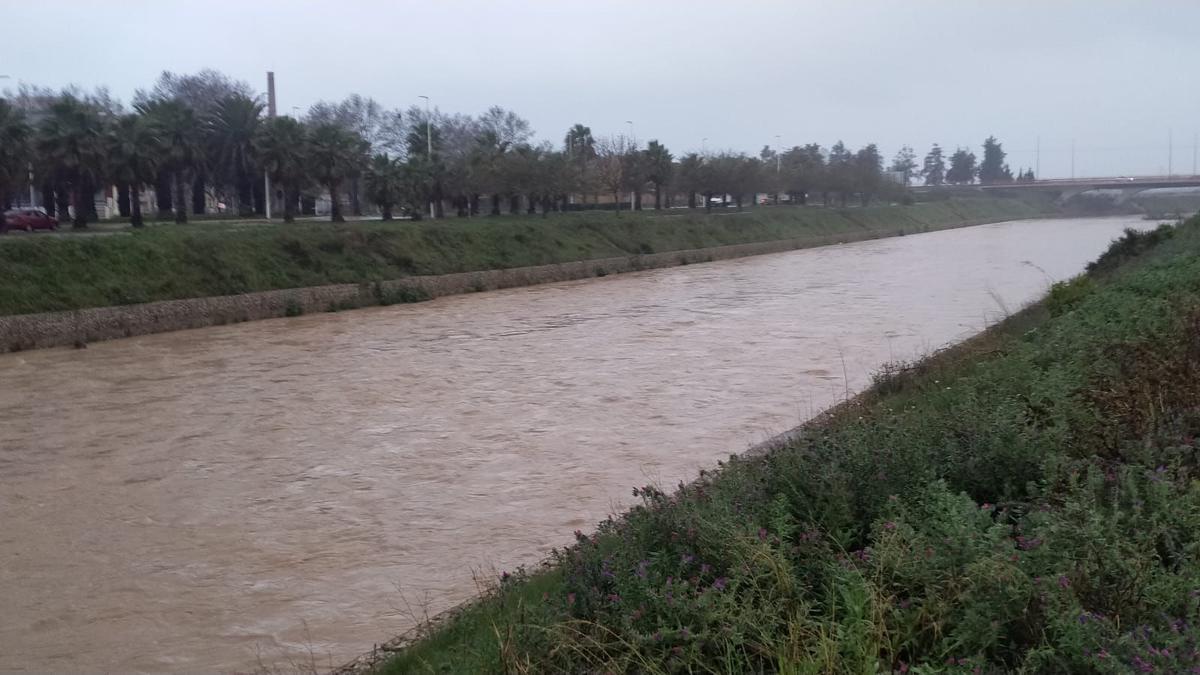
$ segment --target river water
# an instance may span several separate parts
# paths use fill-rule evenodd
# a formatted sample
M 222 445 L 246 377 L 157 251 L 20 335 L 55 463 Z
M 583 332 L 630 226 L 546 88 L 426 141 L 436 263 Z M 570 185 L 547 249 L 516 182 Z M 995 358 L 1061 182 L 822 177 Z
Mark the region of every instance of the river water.
M 88 350 L 49 350 L 0 356 L 0 670 L 232 670 L 294 663 L 335 666 L 411 625 L 413 617 L 442 610 L 473 595 L 473 575 L 535 562 L 630 499 L 630 487 L 655 482 L 669 487 L 734 451 L 788 429 L 864 385 L 881 362 L 920 354 L 967 336 L 1046 291 L 1049 282 L 1080 272 L 1133 219 L 1105 218 L 1013 222 L 580 281 L 439 299 L 433 302 L 209 328 L 93 344 Z

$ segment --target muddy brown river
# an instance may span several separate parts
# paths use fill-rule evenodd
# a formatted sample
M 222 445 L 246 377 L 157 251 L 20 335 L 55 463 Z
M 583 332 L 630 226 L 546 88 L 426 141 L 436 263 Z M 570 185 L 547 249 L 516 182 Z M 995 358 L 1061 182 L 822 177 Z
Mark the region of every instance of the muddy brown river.
M 473 595 L 472 573 L 534 563 L 629 499 L 630 487 L 654 481 L 670 487 L 730 453 L 782 432 L 863 386 L 880 362 L 913 356 L 965 337 L 1043 293 L 1051 282 L 1077 273 L 1134 219 L 1106 218 L 1014 222 L 588 280 L 439 299 L 428 303 L 266 321 L 98 343 L 85 350 L 49 350 L 0 356 L 0 670 L 225 671 L 294 664 L 337 665 L 411 625 L 413 615 L 442 610 Z

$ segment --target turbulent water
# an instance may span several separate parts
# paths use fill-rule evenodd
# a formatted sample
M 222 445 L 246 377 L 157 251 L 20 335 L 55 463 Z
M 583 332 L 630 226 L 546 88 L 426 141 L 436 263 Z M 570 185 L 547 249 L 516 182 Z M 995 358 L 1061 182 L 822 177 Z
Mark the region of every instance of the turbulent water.
M 964 337 L 1043 293 L 1050 282 L 1076 273 L 1132 220 L 1106 218 L 1015 222 L 521 289 L 445 298 L 433 302 L 195 330 L 101 343 L 83 351 L 53 350 L 0 356 L 0 669 L 229 670 L 292 664 L 336 665 L 430 614 L 473 595 L 472 570 L 499 570 L 537 561 L 628 499 L 631 487 L 655 481 L 669 487 L 722 457 L 789 428 L 867 383 L 872 370 L 885 361 L 913 356 Z

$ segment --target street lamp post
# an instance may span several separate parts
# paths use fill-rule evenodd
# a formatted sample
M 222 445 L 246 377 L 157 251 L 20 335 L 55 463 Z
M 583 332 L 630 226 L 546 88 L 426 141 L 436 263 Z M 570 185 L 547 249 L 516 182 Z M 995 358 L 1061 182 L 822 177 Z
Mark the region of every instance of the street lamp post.
M 432 171 L 432 152 L 431 129 L 430 102 L 429 96 L 424 95 L 420 95 L 419 98 L 424 99 L 426 106 L 427 157 Z M 431 220 L 435 218 L 434 201 L 433 203 L 432 194 L 429 203 L 429 211 Z

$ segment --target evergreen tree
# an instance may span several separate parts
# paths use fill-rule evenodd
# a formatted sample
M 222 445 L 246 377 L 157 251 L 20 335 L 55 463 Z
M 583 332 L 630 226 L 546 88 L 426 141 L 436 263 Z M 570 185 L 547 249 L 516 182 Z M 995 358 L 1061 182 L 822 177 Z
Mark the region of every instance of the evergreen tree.
M 938 144 L 935 143 L 925 158 L 922 173 L 924 180 L 926 186 L 937 186 L 941 185 L 945 182 L 946 172 L 946 166 L 943 151 Z
M 989 136 L 984 142 L 983 146 L 984 154 L 978 168 L 978 176 L 981 183 L 988 184 L 1012 181 L 1012 175 L 1005 162 L 1006 154 L 994 136 Z
M 973 183 L 977 173 L 976 156 L 964 148 L 959 148 L 951 157 L 949 169 L 946 173 L 946 182 L 956 185 Z
M 906 145 L 902 147 L 893 160 L 890 171 L 902 173 L 905 187 L 909 185 L 912 176 L 917 168 L 916 157 L 914 150 L 909 146 Z

